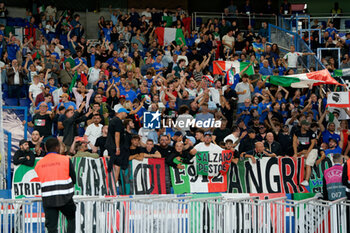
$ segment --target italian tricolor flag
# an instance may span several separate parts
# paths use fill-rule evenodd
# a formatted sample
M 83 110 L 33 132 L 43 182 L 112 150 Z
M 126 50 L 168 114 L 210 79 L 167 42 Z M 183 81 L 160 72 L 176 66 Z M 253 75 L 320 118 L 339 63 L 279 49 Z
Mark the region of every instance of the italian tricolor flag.
M 350 107 L 350 96 L 349 92 L 333 92 L 329 94 L 328 93 L 327 99 L 327 103 L 326 107 L 333 107 L 342 108 L 346 108 Z
M 196 180 L 192 180 L 190 176 L 193 176 L 193 165 L 183 164 L 185 168 L 183 169 L 179 169 L 179 173 L 174 170 L 178 168 L 169 167 L 171 176 L 172 177 L 175 177 L 175 174 L 180 174 L 180 178 L 184 182 L 179 183 L 173 178 L 171 180 L 173 189 L 175 194 L 192 193 L 197 193 L 220 192 L 227 192 L 227 174 L 222 174 L 216 177 L 205 177 L 198 175 Z M 192 165 L 192 168 L 188 167 Z M 188 174 L 190 170 L 191 174 Z
M 155 31 L 156 35 L 158 39 L 158 43 L 163 46 L 171 44 L 174 41 L 176 41 L 177 45 L 180 45 L 185 44 L 185 39 L 183 34 L 182 29 L 171 28 L 167 27 L 157 27 Z
M 350 76 L 350 68 L 345 68 L 347 69 L 342 69 L 334 70 L 333 76 L 335 77 Z
M 213 64 L 213 74 L 215 74 L 224 75 L 223 71 L 227 71 L 232 68 L 235 68 L 235 73 L 239 73 L 240 72 L 250 64 L 250 62 L 229 61 L 228 61 L 214 61 Z M 253 66 L 251 66 L 243 73 L 250 75 L 254 74 L 254 70 Z
M 272 83 L 270 84 L 286 87 L 301 88 L 305 88 L 309 87 L 310 84 L 315 85 L 326 84 L 341 85 L 343 84 L 338 83 L 331 75 L 327 69 L 324 69 L 324 70 L 307 73 L 282 76 L 270 76 L 269 80 L 267 82 Z M 267 77 L 268 76 L 263 76 L 264 81 Z

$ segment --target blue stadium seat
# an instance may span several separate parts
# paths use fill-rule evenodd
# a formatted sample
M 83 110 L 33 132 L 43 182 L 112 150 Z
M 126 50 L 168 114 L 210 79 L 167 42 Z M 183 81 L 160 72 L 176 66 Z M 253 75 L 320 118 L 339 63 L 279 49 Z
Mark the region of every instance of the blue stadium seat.
M 29 109 L 31 102 L 30 100 L 26 98 L 27 99 L 20 99 L 19 104 L 20 102 L 20 106 L 28 107 Z
M 200 27 L 202 23 L 202 18 L 201 17 L 197 17 L 196 20 L 196 26 Z
M 345 28 L 350 29 L 350 20 L 345 20 Z
M 18 106 L 18 99 L 16 98 L 8 98 L 6 99 L 5 100 L 5 105 L 8 106 Z

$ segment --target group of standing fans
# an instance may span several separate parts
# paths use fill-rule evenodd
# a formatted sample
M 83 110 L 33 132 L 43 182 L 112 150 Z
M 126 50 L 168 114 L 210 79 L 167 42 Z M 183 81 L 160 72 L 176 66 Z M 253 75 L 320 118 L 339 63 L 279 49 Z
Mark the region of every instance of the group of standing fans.
M 63 178 L 67 194 L 71 191 L 74 180 L 69 167 L 71 162 L 55 153 L 65 154 L 74 157 L 109 158 L 108 170 L 116 169 L 117 176 L 120 169 L 126 169 L 131 159 L 142 160 L 146 158 L 165 158 L 166 164 L 181 169 L 185 163 L 191 163 L 196 152 L 218 147 L 234 151 L 233 162 L 237 163 L 241 158 L 251 158 L 253 162 L 262 157 L 278 157 L 282 156 L 305 157 L 305 176 L 302 185 L 308 186 L 312 166 L 320 164 L 327 156 L 337 165 L 347 158 L 350 150 L 348 120 L 340 117 L 340 109 L 329 110 L 325 108 L 330 90 L 322 86 L 297 89 L 271 85 L 263 76 L 292 74 L 302 72 L 297 65 L 298 57 L 309 54 L 295 52 L 293 45 L 287 55 L 282 55 L 277 44 L 268 44 L 267 24 L 263 23 L 260 29 L 249 25 L 242 31 L 234 19 L 210 19 L 196 30 L 189 31 L 184 27 L 184 10 L 178 9 L 170 22 L 161 17 L 171 15 L 167 12 L 155 14 L 150 8 L 140 14 L 132 8 L 129 14 L 125 14 L 112 10 L 110 20 L 101 18 L 98 23 L 100 41 L 96 43 L 85 39 L 79 15 L 68 12 L 59 17 L 51 10 L 40 17 L 29 16 L 24 42 L 11 34 L 5 36 L 0 25 L 1 60 L 0 65 L 7 95 L 20 101 L 24 98 L 30 99 L 31 120 L 27 124 L 34 129 L 30 141 L 21 140 L 13 159 L 14 164 L 33 166 L 35 157 L 54 157 L 64 168 Z M 247 62 L 254 68 L 255 74 L 249 75 L 236 71 L 235 82 L 229 86 L 224 75 L 213 75 L 213 62 L 218 59 Z M 168 45 L 160 45 L 154 32 L 156 27 L 168 25 L 182 30 L 186 40 L 181 43 L 172 42 Z M 200 128 L 168 126 L 173 122 L 194 119 L 198 121 L 221 120 L 221 128 L 204 127 Z M 161 112 L 161 127 L 157 129 L 143 128 L 144 112 Z M 36 168 L 42 183 L 48 183 L 48 190 L 59 189 L 59 185 L 51 187 L 51 177 L 42 178 L 48 171 L 44 164 Z M 343 172 L 343 182 L 350 189 L 348 172 Z M 346 38 L 342 46 L 349 51 L 350 38 Z M 348 52 L 343 63 L 349 63 Z M 50 199 L 52 192 L 48 191 L 46 198 Z M 64 198 L 56 203 L 66 203 Z M 63 34 L 66 45 L 61 40 Z M 350 113 L 346 108 L 345 115 Z

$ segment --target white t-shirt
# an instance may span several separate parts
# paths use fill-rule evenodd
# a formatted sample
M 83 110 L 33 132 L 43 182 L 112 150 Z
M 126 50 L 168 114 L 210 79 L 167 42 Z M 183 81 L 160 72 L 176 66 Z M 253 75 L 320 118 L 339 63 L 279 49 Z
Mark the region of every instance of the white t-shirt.
M 248 81 L 247 83 L 240 82 L 236 85 L 235 90 L 237 92 L 244 92 L 242 91 L 246 90 L 246 93 L 244 94 L 240 94 L 238 95 L 238 99 L 237 103 L 243 103 L 245 99 L 250 98 L 251 98 L 251 93 Z
M 233 44 L 235 41 L 234 37 L 232 35 L 231 37 L 227 35 L 225 35 L 224 37 L 223 35 L 222 42 L 230 45 L 234 45 Z M 224 44 L 225 48 L 230 49 L 231 49 L 231 48 L 225 45 Z
M 297 52 L 295 52 L 293 53 L 290 52 L 288 53 L 282 58 L 287 59 L 288 63 L 288 68 L 297 68 L 297 60 L 300 55 L 301 57 L 303 53 Z
M 142 15 L 146 16 L 145 22 L 146 21 L 148 23 L 149 23 L 149 19 L 146 18 L 152 17 L 152 16 L 151 12 L 144 11 L 141 13 L 141 17 Z
M 184 89 L 189 93 L 189 97 L 193 99 L 196 98 L 196 97 L 198 93 L 196 88 L 192 89 L 186 88 Z
M 96 82 L 99 78 L 100 69 L 97 69 L 93 67 L 91 67 L 88 74 L 89 76 L 88 82 L 92 84 L 92 83 Z
M 148 135 L 150 131 L 150 129 L 146 129 L 142 127 L 141 129 L 140 127 L 138 134 L 141 138 L 141 142 L 145 144 L 146 144 L 148 137 Z
M 204 151 L 208 151 L 210 153 L 214 153 L 218 151 L 219 149 L 220 153 L 223 149 L 217 145 L 213 143 L 210 143 L 209 146 L 206 146 L 204 142 L 202 142 L 198 144 L 193 148 L 198 152 Z
M 42 89 L 40 89 L 44 87 L 44 84 L 40 82 L 38 84 L 34 84 L 34 83 L 30 85 L 29 90 L 30 93 L 32 93 L 34 101 L 36 100 L 37 94 L 38 96 L 41 92 L 42 94 Z
M 219 89 L 214 88 L 216 87 L 212 87 L 210 88 L 209 89 L 211 98 L 214 103 L 217 104 L 221 105 L 220 102 L 220 96 Z
M 98 137 L 102 136 L 102 129 L 103 125 L 101 124 L 100 124 L 97 126 L 93 123 L 86 128 L 85 135 L 87 135 L 88 139 L 91 143 L 93 145 L 95 145 L 95 143 Z
M 234 143 L 240 138 L 235 137 L 233 134 L 231 134 L 229 135 L 224 138 L 224 140 L 225 144 L 228 139 L 232 140 L 233 144 Z M 235 150 L 239 150 L 239 142 L 235 148 Z

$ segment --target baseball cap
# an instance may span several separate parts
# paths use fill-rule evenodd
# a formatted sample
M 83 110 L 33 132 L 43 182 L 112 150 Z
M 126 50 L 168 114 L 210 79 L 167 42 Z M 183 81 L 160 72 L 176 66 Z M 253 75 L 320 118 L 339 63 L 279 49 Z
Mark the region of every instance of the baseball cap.
M 204 134 L 204 136 L 209 135 L 210 135 L 211 137 L 212 133 L 211 131 L 206 131 Z
M 20 146 L 28 142 L 27 140 L 23 139 L 21 141 L 20 139 L 19 146 Z
M 126 98 L 125 95 L 120 95 L 119 99 L 120 98 L 124 98 L 125 99 Z
M 174 136 L 181 136 L 182 134 L 182 132 L 180 131 L 176 131 L 174 134 Z
M 306 121 L 308 120 L 303 120 L 301 123 L 301 125 L 310 125 L 310 122 Z
M 124 112 L 128 114 L 129 114 L 129 111 L 124 108 L 120 108 L 118 111 L 118 113 L 120 113 Z

